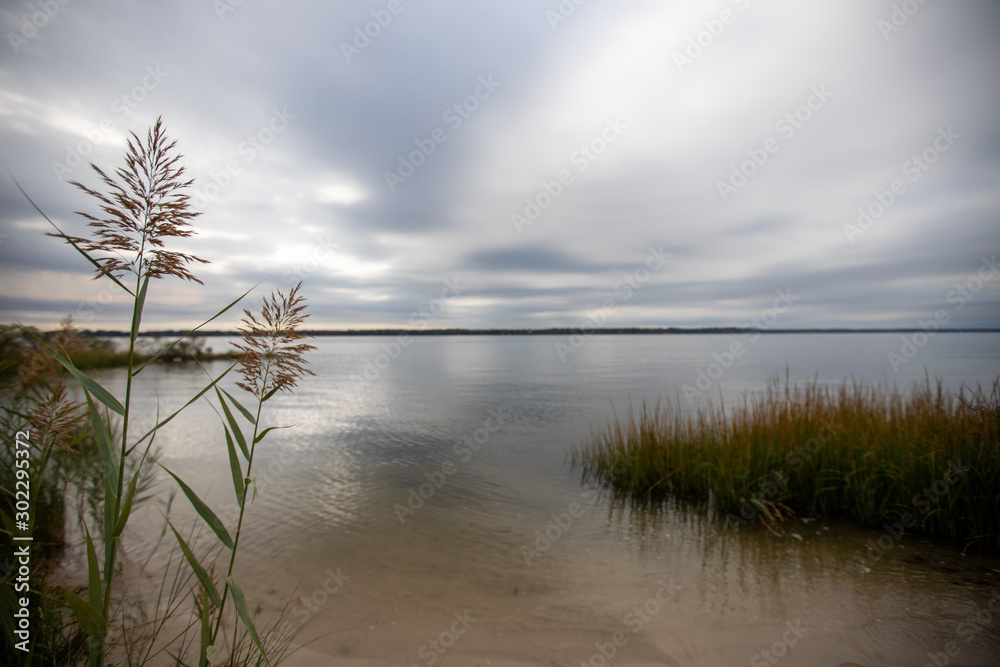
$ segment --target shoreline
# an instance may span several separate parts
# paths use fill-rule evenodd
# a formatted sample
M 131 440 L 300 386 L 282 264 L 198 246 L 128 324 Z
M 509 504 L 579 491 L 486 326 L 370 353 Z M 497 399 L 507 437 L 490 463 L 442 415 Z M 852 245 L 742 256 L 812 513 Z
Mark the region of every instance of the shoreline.
M 395 328 L 328 330 L 302 330 L 303 335 L 320 337 L 325 336 L 365 337 L 370 336 L 556 336 L 577 334 L 596 335 L 680 335 L 769 334 L 773 335 L 786 334 L 802 335 L 815 334 L 904 334 L 924 332 L 923 328 L 804 328 L 782 329 L 728 327 L 699 327 L 693 328 L 671 327 L 632 327 L 610 328 L 553 327 L 538 329 L 476 329 L 454 328 L 416 329 Z M 82 334 L 93 337 L 128 337 L 130 332 L 113 330 L 80 330 Z M 937 329 L 934 333 L 1000 333 L 999 328 L 958 328 L 954 329 Z M 174 336 L 179 337 L 189 332 L 177 330 L 156 330 L 139 332 L 138 337 Z M 223 330 L 199 331 L 191 338 L 210 337 L 240 336 L 239 331 Z

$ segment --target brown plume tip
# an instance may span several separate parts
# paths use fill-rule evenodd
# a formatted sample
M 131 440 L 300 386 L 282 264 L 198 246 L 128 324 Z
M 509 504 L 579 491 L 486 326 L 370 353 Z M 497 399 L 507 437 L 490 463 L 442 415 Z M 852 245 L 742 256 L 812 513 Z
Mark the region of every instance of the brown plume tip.
M 84 212 L 77 213 L 86 219 L 93 233 L 91 238 L 83 238 L 54 233 L 48 234 L 75 243 L 92 257 L 98 266 L 98 276 L 105 274 L 119 278 L 128 274 L 156 279 L 166 276 L 174 276 L 201 284 L 200 280 L 189 271 L 188 264 L 209 262 L 202 258 L 166 249 L 165 240 L 172 237 L 188 237 L 194 234 L 189 222 L 201 214 L 190 207 L 190 197 L 182 192 L 194 182 L 184 179 L 184 167 L 178 164 L 182 156 L 173 152 L 177 142 L 168 140 L 160 117 L 148 132 L 144 143 L 133 131 L 129 140 L 124 167 L 117 168 L 111 176 L 91 162 L 91 167 L 107 187 L 107 192 L 101 192 L 71 180 L 72 185 L 98 200 L 101 211 L 100 217 Z
M 239 360 L 239 372 L 244 379 L 236 385 L 260 398 L 275 390 L 290 391 L 297 385 L 297 380 L 306 375 L 316 375 L 307 368 L 304 354 L 316 347 L 299 341 L 312 337 L 298 332 L 297 328 L 308 315 L 304 311 L 306 306 L 304 297 L 299 294 L 301 281 L 286 296 L 279 290 L 264 298 L 259 317 L 246 310 L 239 329 L 243 341 L 234 345 L 241 353 Z

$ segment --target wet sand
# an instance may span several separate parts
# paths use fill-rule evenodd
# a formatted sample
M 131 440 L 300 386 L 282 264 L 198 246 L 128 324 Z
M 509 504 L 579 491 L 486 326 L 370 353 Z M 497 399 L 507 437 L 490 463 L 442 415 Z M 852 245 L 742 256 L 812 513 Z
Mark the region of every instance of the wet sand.
M 608 518 L 606 507 L 597 505 L 528 566 L 517 539 L 508 539 L 473 558 L 458 558 L 480 529 L 497 535 L 499 527 L 486 516 L 464 516 L 460 509 L 440 525 L 449 532 L 431 537 L 426 523 L 372 550 L 332 549 L 340 576 L 351 576 L 328 598 L 312 588 L 312 602 L 325 602 L 312 611 L 299 639 L 313 642 L 288 664 L 473 665 L 601 665 L 605 655 L 619 665 L 772 665 L 769 656 L 787 665 L 922 665 L 941 652 L 951 665 L 1000 665 L 1000 564 L 994 559 L 960 555 L 954 548 L 904 539 L 875 561 L 865 545 L 881 533 L 821 522 L 791 525 L 783 538 L 753 527 L 719 534 L 711 522 L 664 517 L 643 529 Z M 268 578 L 274 594 L 265 599 L 278 604 L 278 592 L 297 579 L 301 569 L 290 563 Z M 465 613 L 474 620 L 467 628 L 454 620 Z M 316 578 L 299 584 L 304 599 Z

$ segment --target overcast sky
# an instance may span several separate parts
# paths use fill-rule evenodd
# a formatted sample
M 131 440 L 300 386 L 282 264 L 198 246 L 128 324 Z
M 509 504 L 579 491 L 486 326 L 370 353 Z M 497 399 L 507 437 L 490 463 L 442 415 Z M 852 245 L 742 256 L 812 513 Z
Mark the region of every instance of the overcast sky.
M 87 165 L 121 166 L 129 131 L 142 135 L 161 114 L 194 183 L 197 235 L 174 246 L 212 261 L 195 269 L 205 286 L 167 279 L 153 285 L 147 304 L 147 328 L 192 325 L 261 280 L 256 295 L 303 280 L 315 327 L 358 328 L 385 326 L 488 327 L 741 325 L 787 296 L 773 327 L 912 327 L 943 309 L 954 327 L 1000 327 L 1000 269 L 983 265 L 1000 252 L 1000 3 L 935 1 L 719 2 L 496 0 L 490 2 L 190 0 L 149 3 L 102 0 L 3 1 L 0 70 L 0 150 L 5 165 L 50 217 L 72 234 L 87 234 L 77 210 L 97 212 L 94 202 L 66 182 L 99 183 Z M 128 304 L 67 245 L 44 235 L 48 227 L 3 172 L 0 187 L 0 319 L 48 326 L 71 313 L 83 328 L 127 328 Z

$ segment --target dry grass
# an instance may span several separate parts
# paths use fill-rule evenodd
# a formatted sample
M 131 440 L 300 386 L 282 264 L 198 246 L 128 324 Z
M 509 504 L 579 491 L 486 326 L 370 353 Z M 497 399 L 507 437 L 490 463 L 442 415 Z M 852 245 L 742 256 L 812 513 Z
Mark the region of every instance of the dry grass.
M 875 528 L 912 514 L 915 532 L 992 552 L 1000 551 L 1000 378 L 989 389 L 963 390 L 954 395 L 928 380 L 906 392 L 854 381 L 833 389 L 815 382 L 799 385 L 772 381 L 762 393 L 747 397 L 734 408 L 711 407 L 685 417 L 673 402 L 618 419 L 575 452 L 572 459 L 588 479 L 600 482 L 621 496 L 645 500 L 666 496 L 708 505 L 739 523 L 756 520 L 774 529 L 791 514 L 847 518 Z

